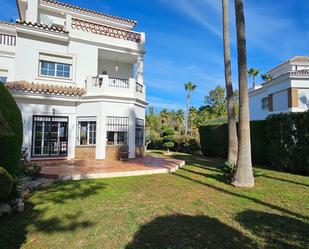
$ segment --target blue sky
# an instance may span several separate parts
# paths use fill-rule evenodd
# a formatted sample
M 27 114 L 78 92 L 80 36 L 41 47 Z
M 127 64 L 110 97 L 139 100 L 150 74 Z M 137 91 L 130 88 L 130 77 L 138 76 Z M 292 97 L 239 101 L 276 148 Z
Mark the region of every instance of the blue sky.
M 218 84 L 224 86 L 224 82 L 221 21 L 221 0 L 93 0 L 89 1 L 73 0 L 65 0 L 69 3 L 123 17 L 134 19 L 139 22 L 134 30 L 146 32 L 147 52 L 145 59 L 145 79 L 147 86 L 147 97 L 149 104 L 158 110 L 164 107 L 171 109 L 176 109 L 184 106 L 186 96 L 183 84 L 191 80 L 198 86 L 192 97 L 192 105 L 197 107 L 203 104 L 205 95 Z M 309 0 L 246 0 L 245 5 L 247 38 L 248 66 L 260 69 L 265 72 L 272 67 L 296 55 L 309 55 Z M 233 1 L 230 1 L 230 23 L 233 76 L 233 84 L 237 88 L 237 72 L 235 24 Z M 0 19 L 4 20 L 17 19 L 15 0 L 0 0 Z

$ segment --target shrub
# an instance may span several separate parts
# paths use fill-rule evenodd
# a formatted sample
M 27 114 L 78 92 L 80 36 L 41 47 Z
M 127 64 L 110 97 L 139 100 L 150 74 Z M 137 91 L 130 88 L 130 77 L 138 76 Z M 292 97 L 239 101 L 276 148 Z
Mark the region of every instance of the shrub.
M 21 154 L 21 149 L 23 137 L 23 128 L 21 114 L 17 105 L 13 97 L 6 88 L 4 84 L 0 84 L 0 163 L 7 171 L 13 175 L 17 174 L 19 170 L 19 162 Z
M 146 134 L 146 143 L 150 141 L 150 142 L 147 147 L 147 149 L 162 149 L 162 140 L 163 140 L 160 136 L 160 134 L 155 131 L 150 131 L 150 132 Z
M 168 149 L 166 150 L 170 151 L 168 150 L 174 147 L 174 139 L 175 141 L 174 135 L 175 133 L 174 129 L 170 128 L 165 128 L 161 135 L 163 138 L 163 147 Z
M 199 139 L 193 136 L 180 135 L 175 138 L 175 147 L 174 147 L 176 151 L 188 153 L 192 153 L 200 150 L 200 144 Z
M 4 119 L 0 111 L 0 165 L 2 165 L 10 174 L 15 175 L 19 172 L 19 165 L 21 148 L 20 147 L 17 136 L 11 130 L 8 124 Z
M 300 113 L 285 113 L 269 116 L 267 119 L 267 135 L 270 142 L 269 149 L 269 157 L 273 167 L 277 169 L 293 172 L 294 173 L 309 174 L 309 112 L 304 112 Z
M 0 111 L 7 122 L 12 132 L 16 134 L 18 144 L 21 146 L 23 141 L 23 129 L 22 116 L 20 111 L 13 97 L 5 86 L 4 84 L 0 84 Z
M 8 171 L 1 167 L 0 168 L 0 201 L 4 201 L 8 200 L 9 197 L 12 191 L 13 186 L 14 182 L 12 177 L 8 172 Z

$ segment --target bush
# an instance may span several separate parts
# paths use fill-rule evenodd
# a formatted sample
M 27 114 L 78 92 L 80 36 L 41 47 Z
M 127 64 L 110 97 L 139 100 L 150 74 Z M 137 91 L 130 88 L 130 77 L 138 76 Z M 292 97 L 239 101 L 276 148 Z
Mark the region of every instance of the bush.
M 192 153 L 200 150 L 200 143 L 197 137 L 192 136 L 180 135 L 182 136 L 177 136 L 175 139 L 175 147 L 174 147 L 176 151 L 187 153 Z
M 2 115 L 7 122 L 12 132 L 16 134 L 18 144 L 22 147 L 23 137 L 23 129 L 22 116 L 20 111 L 13 97 L 5 86 L 4 84 L 0 84 L 0 111 Z
M 10 174 L 14 175 L 18 174 L 19 168 L 19 162 L 21 155 L 21 150 L 23 135 L 23 130 L 21 114 L 16 103 L 14 99 L 4 85 L 0 83 L 0 163 Z
M 0 201 L 4 201 L 8 200 L 9 197 L 12 191 L 14 183 L 12 176 L 8 173 L 8 171 L 1 167 L 0 168 Z
M 161 135 L 163 139 L 163 147 L 168 149 L 166 150 L 170 151 L 168 150 L 174 147 L 174 140 L 175 140 L 174 136 L 175 132 L 174 129 L 170 128 L 165 128 Z
M 10 174 L 15 175 L 19 172 L 19 165 L 21 148 L 20 147 L 17 136 L 13 133 L 9 127 L 8 123 L 4 119 L 0 111 L 0 165 L 2 165 Z
M 305 174 L 309 175 L 309 112 L 304 112 L 302 113 L 288 113 L 272 115 L 267 118 L 267 135 L 270 142 L 269 149 L 269 157 L 273 167 L 280 170 L 283 170 L 295 173 Z

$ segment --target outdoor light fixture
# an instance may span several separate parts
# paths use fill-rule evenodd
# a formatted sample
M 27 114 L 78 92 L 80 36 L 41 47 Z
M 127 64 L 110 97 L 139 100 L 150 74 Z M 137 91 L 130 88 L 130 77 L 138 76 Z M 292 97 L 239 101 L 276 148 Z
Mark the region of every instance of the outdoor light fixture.
M 55 115 L 56 113 L 56 111 L 54 107 L 52 110 L 52 114 Z
M 117 73 L 119 69 L 118 64 L 118 57 L 116 57 L 116 63 L 115 70 Z

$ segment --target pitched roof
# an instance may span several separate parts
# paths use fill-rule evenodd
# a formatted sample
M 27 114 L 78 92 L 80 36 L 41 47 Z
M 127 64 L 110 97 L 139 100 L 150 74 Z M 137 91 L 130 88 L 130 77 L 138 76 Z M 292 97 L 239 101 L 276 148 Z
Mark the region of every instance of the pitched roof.
M 140 42 L 141 40 L 141 34 L 139 33 L 126 30 L 107 26 L 86 21 L 74 18 L 72 20 L 72 28 L 75 29 L 80 29 L 84 31 L 89 32 L 96 34 L 103 35 L 116 38 L 132 41 L 136 42 Z
M 134 26 L 136 25 L 137 21 L 129 19 L 119 17 L 108 14 L 103 13 L 88 9 L 77 6 L 62 2 L 54 0 L 42 0 L 45 2 L 56 5 L 64 7 L 71 9 L 85 12 L 96 15 L 101 16 L 103 16 L 112 20 L 115 20 L 120 21 L 124 23 L 128 23 Z
M 13 22 L 4 21 L 0 21 L 0 25 L 14 26 L 15 26 L 15 23 Z
M 70 87 L 62 86 L 45 84 L 31 83 L 22 80 L 22 81 L 7 82 L 5 85 L 8 89 L 12 90 L 28 92 L 40 93 L 55 94 L 64 95 L 77 96 L 81 96 L 85 94 L 85 90 L 83 88 L 68 86 Z
M 29 22 L 23 21 L 16 21 L 16 24 L 20 26 L 30 27 L 42 29 L 43 30 L 52 31 L 63 34 L 67 34 L 68 32 L 69 31 L 65 31 L 63 28 L 52 26 L 50 26 L 42 24 Z

